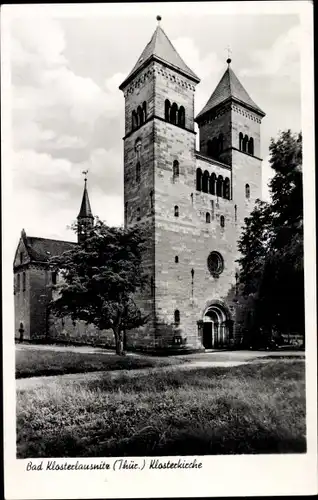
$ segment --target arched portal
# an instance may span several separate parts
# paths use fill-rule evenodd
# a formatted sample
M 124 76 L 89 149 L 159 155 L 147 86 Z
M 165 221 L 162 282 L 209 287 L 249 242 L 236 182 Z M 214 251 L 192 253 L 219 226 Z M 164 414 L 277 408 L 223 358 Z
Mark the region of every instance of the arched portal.
M 203 325 L 202 340 L 203 346 L 207 349 L 218 349 L 230 347 L 233 331 L 233 322 L 231 319 L 228 309 L 221 303 L 217 302 L 208 306 L 203 316 Z

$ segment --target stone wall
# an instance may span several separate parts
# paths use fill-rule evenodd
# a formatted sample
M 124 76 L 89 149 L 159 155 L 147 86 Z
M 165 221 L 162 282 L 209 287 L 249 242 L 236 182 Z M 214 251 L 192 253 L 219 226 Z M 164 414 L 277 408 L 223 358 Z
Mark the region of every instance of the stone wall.
M 82 321 L 72 321 L 70 317 L 58 318 L 50 314 L 49 321 L 49 335 L 50 341 L 55 341 L 74 344 L 84 344 L 107 347 L 115 347 L 114 335 L 111 330 L 99 330 L 93 325 L 88 325 Z
M 235 284 L 236 259 L 237 251 L 233 204 L 231 200 L 200 192 L 195 191 L 195 167 L 212 170 L 216 173 L 225 173 L 220 165 L 205 164 L 203 160 L 195 162 L 193 155 L 194 148 L 183 149 L 183 156 L 188 150 L 191 166 L 182 170 L 182 161 L 179 182 L 171 182 L 171 171 L 157 168 L 156 173 L 156 192 L 157 196 L 156 213 L 156 305 L 157 317 L 169 326 L 166 336 L 161 343 L 172 344 L 174 332 L 174 310 L 180 310 L 181 328 L 188 347 L 202 348 L 197 322 L 201 320 L 208 305 L 215 300 L 219 300 L 230 306 L 233 316 L 235 311 L 228 298 Z M 217 279 L 208 271 L 207 260 L 211 251 L 220 252 L 224 260 L 224 271 Z M 174 204 L 179 205 L 179 217 L 174 217 Z M 225 228 L 221 227 L 220 222 L 221 214 L 225 219 Z M 211 213 L 211 223 L 206 222 L 206 212 Z M 178 255 L 178 264 L 174 261 Z M 164 327 L 160 328 L 164 336 Z M 192 281 L 192 268 L 194 272 Z
M 155 278 L 154 265 L 154 221 L 155 205 L 154 182 L 154 128 L 153 123 L 154 105 L 154 75 L 151 67 L 143 71 L 138 78 L 124 91 L 125 97 L 125 129 L 126 135 L 124 139 L 124 188 L 125 222 L 126 227 L 136 224 L 144 225 L 147 236 L 146 246 L 143 256 L 143 272 L 146 276 L 147 281 L 142 293 L 136 294 L 135 299 L 137 305 L 148 318 L 147 326 L 132 330 L 127 333 L 127 347 L 133 347 L 142 346 L 150 348 L 154 346 L 155 339 L 154 318 L 154 282 Z M 133 131 L 131 115 L 145 100 L 147 105 L 147 112 L 146 123 Z M 137 177 L 136 167 L 139 161 L 141 176 Z
M 231 105 L 228 103 L 211 112 L 199 125 L 200 139 L 199 141 L 200 145 L 200 151 L 206 155 L 208 152 L 208 141 L 214 138 L 218 138 L 221 133 L 223 136 L 223 153 L 220 155 L 219 160 L 231 166 L 231 161 L 232 133 L 233 135 L 232 126 L 232 118 Z

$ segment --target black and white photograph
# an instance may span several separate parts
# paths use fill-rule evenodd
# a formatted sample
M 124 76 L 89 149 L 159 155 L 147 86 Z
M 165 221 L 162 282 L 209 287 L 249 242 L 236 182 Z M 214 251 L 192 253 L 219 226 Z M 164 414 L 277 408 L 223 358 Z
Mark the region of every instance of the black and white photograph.
M 302 465 L 271 477 L 278 481 L 275 494 L 293 491 L 286 478 L 296 473 L 295 493 L 315 492 L 317 450 L 311 424 L 317 412 L 308 408 L 310 385 L 314 384 L 316 343 L 315 304 L 314 212 L 313 83 L 312 3 L 311 2 L 241 2 L 94 4 L 7 6 L 2 17 L 2 63 L 3 141 L 2 176 L 4 265 L 5 273 L 3 342 L 5 357 L 4 374 L 10 381 L 5 390 L 5 430 L 9 431 L 10 464 L 17 464 L 27 486 L 18 488 L 19 476 L 7 469 L 8 498 L 50 498 L 59 481 L 82 481 L 81 498 L 127 496 L 128 484 L 110 492 L 107 482 L 129 482 L 133 476 L 140 496 L 166 495 L 164 473 L 175 474 L 179 481 L 193 485 L 204 476 L 219 484 L 211 459 L 223 470 L 221 496 L 231 493 L 230 477 L 267 473 L 259 460 L 298 460 Z M 87 484 L 104 472 L 104 490 Z M 192 494 L 171 485 L 171 497 Z M 156 489 L 141 489 L 142 474 L 148 479 Z M 205 495 L 212 495 L 214 486 L 201 483 Z M 44 480 L 56 484 L 44 494 Z M 61 488 L 61 498 L 74 498 Z

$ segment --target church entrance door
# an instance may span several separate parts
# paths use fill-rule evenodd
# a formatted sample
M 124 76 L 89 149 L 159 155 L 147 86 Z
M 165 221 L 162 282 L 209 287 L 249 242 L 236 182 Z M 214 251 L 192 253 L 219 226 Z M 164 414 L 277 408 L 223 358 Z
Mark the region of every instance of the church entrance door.
M 216 349 L 225 348 L 229 346 L 230 334 L 230 326 L 231 322 L 228 317 L 228 314 L 222 306 L 218 305 L 211 305 L 206 311 L 203 318 L 203 334 L 202 338 L 203 346 L 207 349 Z

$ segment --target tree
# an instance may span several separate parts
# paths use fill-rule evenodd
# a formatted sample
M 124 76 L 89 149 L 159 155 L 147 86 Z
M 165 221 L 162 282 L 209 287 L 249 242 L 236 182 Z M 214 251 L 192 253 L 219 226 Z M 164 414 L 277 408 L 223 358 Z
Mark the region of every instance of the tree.
M 117 354 L 123 354 L 123 337 L 126 330 L 143 325 L 147 320 L 134 301 L 134 294 L 144 287 L 146 279 L 142 272 L 141 261 L 143 251 L 145 247 L 146 235 L 145 229 L 140 225 L 126 229 L 106 226 L 102 221 L 97 220 L 96 224 L 88 234 L 84 242 L 59 256 L 52 258 L 50 263 L 53 268 L 59 270 L 62 277 L 61 284 L 56 286 L 60 296 L 50 304 L 53 312 L 60 317 L 69 316 L 74 320 L 81 320 L 89 324 L 93 324 L 100 329 L 112 329 L 114 334 Z
M 302 134 L 295 135 L 289 130 L 281 133 L 277 140 L 271 139 L 270 148 L 270 164 L 275 173 L 269 184 L 271 199 L 268 203 L 257 200 L 255 207 L 250 216 L 245 219 L 245 223 L 238 245 L 242 257 L 238 260 L 240 267 L 240 282 L 244 296 L 254 296 L 254 328 L 263 329 L 270 335 L 273 329 L 280 333 L 288 334 L 294 332 L 304 333 L 304 280 L 303 257 L 303 207 L 302 184 Z

